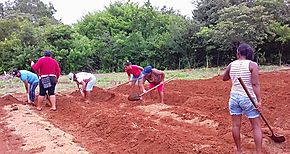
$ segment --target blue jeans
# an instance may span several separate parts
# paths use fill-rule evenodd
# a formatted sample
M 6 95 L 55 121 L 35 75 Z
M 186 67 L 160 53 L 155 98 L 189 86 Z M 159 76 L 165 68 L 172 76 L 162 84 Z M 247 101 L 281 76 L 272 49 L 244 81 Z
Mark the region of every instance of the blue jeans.
M 39 83 L 40 82 L 35 82 L 31 84 L 30 83 L 29 90 L 29 97 L 30 101 L 34 102 L 35 98 L 35 90 Z
M 87 83 L 86 88 L 85 90 L 88 91 L 92 91 L 92 90 L 96 83 L 96 78 L 95 77 L 91 77 L 90 81 Z
M 136 84 L 137 80 L 139 85 L 140 82 L 141 84 L 141 82 L 143 78 L 143 74 L 142 73 L 138 76 L 132 76 L 131 80 L 132 82 L 132 84 Z
M 230 96 L 229 102 L 229 106 L 230 114 L 233 115 L 240 115 L 244 114 L 249 118 L 256 118 L 260 116 L 260 114 L 252 103 L 250 99 L 246 96 L 239 94 L 235 93 L 231 93 Z M 256 98 L 252 98 L 255 100 L 256 102 Z

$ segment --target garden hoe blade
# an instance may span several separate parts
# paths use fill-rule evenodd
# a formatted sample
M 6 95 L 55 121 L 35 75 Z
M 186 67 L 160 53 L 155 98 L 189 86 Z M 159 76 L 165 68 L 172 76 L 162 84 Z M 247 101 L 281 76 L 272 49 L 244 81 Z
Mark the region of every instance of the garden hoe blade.
M 136 93 L 132 93 L 134 94 L 130 94 L 128 97 L 128 100 L 131 101 L 137 101 L 141 99 L 141 96 Z
M 284 136 L 276 136 L 273 132 L 271 136 L 269 136 L 274 142 L 281 143 L 285 141 L 286 140 Z
M 272 135 L 268 135 L 268 137 L 270 137 L 274 142 L 281 143 L 285 141 L 286 140 L 284 136 L 279 136 L 275 135 L 274 131 L 272 129 L 268 123 L 268 122 L 262 114 L 260 112 L 261 117 L 264 121 L 266 125 L 267 125 Z

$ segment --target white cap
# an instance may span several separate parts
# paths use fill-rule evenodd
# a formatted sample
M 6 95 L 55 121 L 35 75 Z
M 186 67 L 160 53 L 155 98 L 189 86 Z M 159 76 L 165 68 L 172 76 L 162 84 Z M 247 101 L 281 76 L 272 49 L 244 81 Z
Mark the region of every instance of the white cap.
M 73 81 L 73 79 L 74 73 L 69 73 L 68 76 L 69 79 Z

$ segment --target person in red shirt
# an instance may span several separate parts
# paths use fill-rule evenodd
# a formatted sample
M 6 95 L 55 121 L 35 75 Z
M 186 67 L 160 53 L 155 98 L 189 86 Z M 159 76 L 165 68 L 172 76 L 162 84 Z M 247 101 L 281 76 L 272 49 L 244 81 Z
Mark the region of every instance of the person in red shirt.
M 55 89 L 57 82 L 57 81 L 60 76 L 60 68 L 58 62 L 52 58 L 51 59 L 52 52 L 48 50 L 46 51 L 44 51 L 44 57 L 41 57 L 35 64 L 32 62 L 31 61 L 31 65 L 34 71 L 38 74 L 40 78 L 39 87 L 39 92 L 38 101 L 36 105 L 37 106 L 37 110 L 42 110 L 42 103 L 46 94 L 46 91 L 48 91 L 49 99 L 51 104 L 51 110 L 55 111 L 56 109 L 56 104 Z
M 135 85 L 138 80 L 138 85 L 141 92 L 142 90 L 142 73 L 141 73 L 143 70 L 143 68 L 137 65 L 132 65 L 131 62 L 128 61 L 124 63 L 124 69 L 128 76 L 128 80 L 131 81 L 130 85 Z M 131 76 L 132 74 L 132 78 Z

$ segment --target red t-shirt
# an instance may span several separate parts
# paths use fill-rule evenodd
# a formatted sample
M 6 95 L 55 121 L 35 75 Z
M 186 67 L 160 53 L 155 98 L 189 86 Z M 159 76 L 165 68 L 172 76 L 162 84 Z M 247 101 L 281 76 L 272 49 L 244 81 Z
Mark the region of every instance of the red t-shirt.
M 50 57 L 43 57 L 41 58 L 32 66 L 33 70 L 37 72 L 39 76 L 46 75 L 56 75 L 57 78 L 59 78 L 60 74 L 60 68 L 58 63 L 57 62 L 57 61 Z
M 139 77 L 141 73 L 141 71 L 137 65 L 131 65 L 131 69 L 126 71 L 128 75 L 133 74 L 134 77 Z

